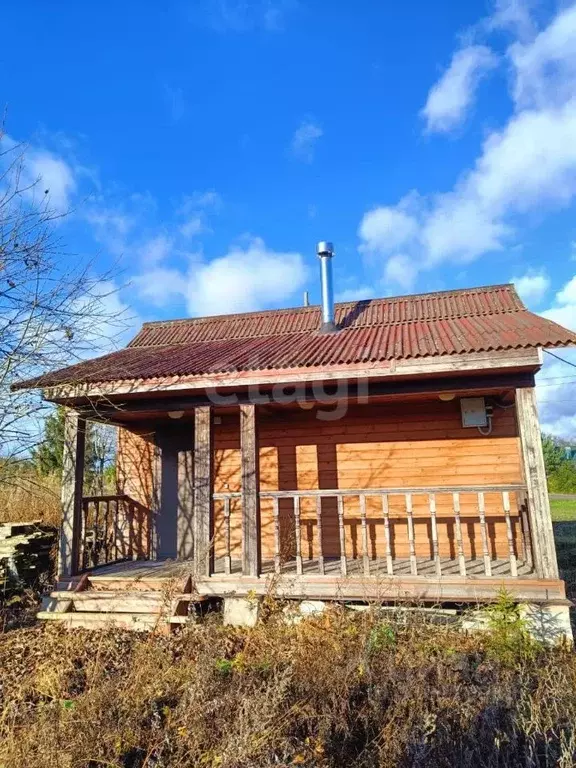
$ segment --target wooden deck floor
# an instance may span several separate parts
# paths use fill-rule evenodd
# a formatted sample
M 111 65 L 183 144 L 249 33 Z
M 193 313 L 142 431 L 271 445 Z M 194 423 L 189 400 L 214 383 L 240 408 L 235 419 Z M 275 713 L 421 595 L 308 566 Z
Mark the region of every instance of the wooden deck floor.
M 127 579 L 151 579 L 168 580 L 185 577 L 194 571 L 194 564 L 192 560 L 182 561 L 163 560 L 159 561 L 132 561 L 116 563 L 99 567 L 90 571 L 90 580 Z M 215 561 L 214 575 L 220 579 L 229 577 L 236 579 L 241 575 L 241 563 L 238 559 L 232 561 L 230 574 L 225 574 L 223 558 Z M 433 560 L 419 559 L 417 563 L 418 576 L 437 580 L 436 566 Z M 325 576 L 333 578 L 346 579 L 341 574 L 340 558 L 326 558 L 324 564 Z M 492 577 L 511 578 L 510 564 L 508 560 L 496 560 L 491 562 Z M 467 576 L 475 578 L 486 577 L 482 560 L 467 558 L 466 563 Z M 349 558 L 347 562 L 348 576 L 352 578 L 365 577 L 363 560 Z M 450 559 L 442 559 L 441 564 L 442 576 L 453 578 L 460 576 L 458 562 Z M 406 559 L 393 560 L 394 576 L 402 577 L 411 575 L 410 561 Z M 386 562 L 382 560 L 370 560 L 370 576 L 377 578 L 387 577 Z M 303 565 L 303 575 L 317 578 L 321 578 L 317 560 L 304 560 Z M 281 574 L 296 576 L 296 565 L 294 560 L 281 564 Z M 532 576 L 530 566 L 518 560 L 518 578 L 528 578 Z M 269 560 L 262 563 L 262 576 L 268 576 L 275 572 L 273 561 Z
M 409 560 L 394 560 L 394 577 L 388 577 L 384 561 L 370 560 L 370 575 L 365 574 L 363 560 L 347 559 L 348 575 L 342 577 L 339 557 L 324 561 L 324 574 L 318 573 L 318 563 L 314 560 L 305 561 L 302 574 L 297 574 L 294 562 L 283 563 L 281 575 L 276 574 L 273 561 L 265 561 L 260 576 L 241 576 L 239 561 L 232 561 L 233 573 L 224 574 L 224 562 L 217 559 L 215 572 L 209 577 L 196 577 L 193 560 L 124 561 L 95 568 L 59 584 L 52 597 L 65 603 L 75 599 L 83 611 L 91 591 L 100 593 L 96 603 L 112 599 L 115 606 L 142 601 L 142 592 L 152 605 L 163 594 L 177 597 L 180 605 L 212 598 L 240 597 L 273 594 L 281 599 L 343 601 L 377 601 L 385 603 L 476 603 L 493 600 L 500 589 L 505 588 L 520 602 L 545 603 L 552 601 L 565 603 L 565 587 L 563 581 L 538 578 L 523 561 L 518 563 L 518 577 L 511 577 L 509 560 L 491 561 L 491 576 L 485 576 L 483 560 L 468 559 L 466 563 L 467 577 L 461 577 L 457 562 L 448 560 L 442 562 L 442 576 L 438 576 L 433 560 L 418 560 L 418 575 L 411 573 Z M 126 598 L 124 602 L 116 597 L 122 594 Z M 78 592 L 86 597 L 74 597 Z

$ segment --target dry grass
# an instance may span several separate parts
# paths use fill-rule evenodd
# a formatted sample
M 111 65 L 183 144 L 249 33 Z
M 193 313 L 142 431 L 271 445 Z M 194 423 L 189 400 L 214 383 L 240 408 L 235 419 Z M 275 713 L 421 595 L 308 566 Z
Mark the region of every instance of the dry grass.
M 38 520 L 56 527 L 60 525 L 61 512 L 60 499 L 60 478 L 55 476 L 42 476 L 31 470 L 17 472 L 0 485 L 0 522 L 26 522 Z
M 52 626 L 9 631 L 0 640 L 1 720 L 0 766 L 14 768 L 95 768 L 99 767 L 152 768 L 205 765 L 211 768 L 248 768 L 254 766 L 451 766 L 468 767 L 573 766 L 576 743 L 576 658 L 566 647 L 547 651 L 528 640 L 522 632 L 467 636 L 452 628 L 432 626 L 419 620 L 404 627 L 383 619 L 376 612 L 356 613 L 336 609 L 291 627 L 279 620 L 277 607 L 272 604 L 269 618 L 250 631 L 223 627 L 215 616 L 172 637 L 115 632 L 64 631 Z

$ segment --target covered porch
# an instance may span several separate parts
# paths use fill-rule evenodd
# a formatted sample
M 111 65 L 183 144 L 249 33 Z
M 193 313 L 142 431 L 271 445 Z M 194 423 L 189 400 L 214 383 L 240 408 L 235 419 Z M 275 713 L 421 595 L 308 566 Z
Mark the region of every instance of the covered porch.
M 559 581 L 547 497 L 532 376 L 507 376 L 504 380 L 479 376 L 473 381 L 419 383 L 418 391 L 373 390 L 353 403 L 347 417 L 332 421 L 318 420 L 317 406 L 242 402 L 235 407 L 196 403 L 156 398 L 153 412 L 149 402 L 136 401 L 123 407 L 121 420 L 127 435 L 136 434 L 148 453 L 149 471 L 143 453 L 127 464 L 133 481 L 135 464 L 150 485 L 146 500 L 125 493 L 104 497 L 82 496 L 82 477 L 85 419 L 81 411 L 68 411 L 63 492 L 64 518 L 60 549 L 59 590 L 104 582 L 115 583 L 130 591 L 139 583 L 179 581 L 180 587 L 200 597 L 274 593 L 283 597 L 323 599 L 446 602 L 473 602 L 490 599 L 504 586 L 521 600 L 543 602 L 565 599 L 564 584 Z M 503 406 L 494 417 L 494 430 L 490 439 L 460 431 L 458 399 L 471 395 L 497 399 Z

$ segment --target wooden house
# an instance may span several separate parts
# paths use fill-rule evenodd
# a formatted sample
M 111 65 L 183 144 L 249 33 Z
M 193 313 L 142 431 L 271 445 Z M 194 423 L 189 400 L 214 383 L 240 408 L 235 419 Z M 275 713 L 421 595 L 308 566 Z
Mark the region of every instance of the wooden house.
M 296 599 L 467 604 L 492 599 L 503 585 L 521 601 L 566 609 L 565 586 L 559 578 L 541 446 L 534 377 L 542 365 L 542 348 L 575 344 L 576 334 L 527 310 L 511 284 L 337 304 L 330 328 L 319 306 L 147 323 L 126 348 L 23 384 L 43 388 L 46 399 L 67 406 L 58 587 L 41 616 L 87 626 L 101 622 L 103 612 L 123 625 L 150 626 L 162 615 L 171 623 L 184 622 L 191 602 L 212 596 L 240 598 L 269 592 Z M 83 454 L 87 418 L 118 425 L 118 494 L 102 497 L 83 496 Z

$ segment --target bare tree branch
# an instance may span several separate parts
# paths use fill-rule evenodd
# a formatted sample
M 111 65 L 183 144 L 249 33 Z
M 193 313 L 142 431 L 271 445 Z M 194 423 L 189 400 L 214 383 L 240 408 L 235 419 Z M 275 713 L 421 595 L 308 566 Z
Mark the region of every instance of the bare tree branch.
M 117 304 L 112 306 L 110 300 L 115 290 L 110 274 L 97 275 L 91 263 L 66 252 L 56 223 L 64 214 L 50 210 L 48 191 L 40 179 L 28 184 L 25 172 L 26 146 L 4 143 L 5 135 L 0 127 L 0 484 L 12 475 L 12 465 L 26 458 L 39 438 L 42 415 L 47 407 L 37 391 L 9 391 L 12 384 L 74 363 L 88 356 L 96 356 L 104 343 L 127 328 L 126 318 L 117 315 Z

